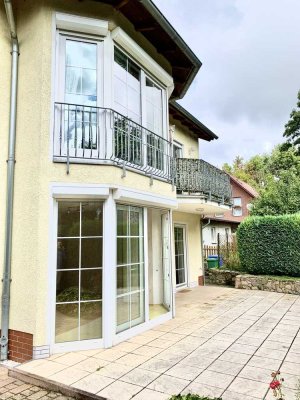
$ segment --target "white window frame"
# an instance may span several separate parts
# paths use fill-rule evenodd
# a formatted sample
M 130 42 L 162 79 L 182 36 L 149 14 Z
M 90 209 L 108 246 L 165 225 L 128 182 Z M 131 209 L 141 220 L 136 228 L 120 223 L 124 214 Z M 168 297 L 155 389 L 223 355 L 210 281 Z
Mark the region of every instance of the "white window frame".
M 102 212 L 103 210 L 103 200 L 95 199 L 82 200 L 82 199 L 68 199 L 64 200 L 57 200 L 57 212 L 60 203 L 67 203 L 74 202 L 79 204 L 80 208 L 80 214 L 79 219 L 80 229 L 79 236 L 73 237 L 59 237 L 57 234 L 57 244 L 59 239 L 67 240 L 78 239 L 79 241 L 79 261 L 78 268 L 58 269 L 56 264 L 56 273 L 61 272 L 65 272 L 78 271 L 79 280 L 78 293 L 78 300 L 74 301 L 66 302 L 57 302 L 57 298 L 56 301 L 55 306 L 59 305 L 72 304 L 78 304 L 78 339 L 73 341 L 57 342 L 54 343 L 58 345 L 62 343 L 72 343 L 81 342 L 85 340 L 90 340 L 94 341 L 103 340 L 103 274 L 103 242 L 104 230 L 103 228 L 104 222 L 102 219 L 102 235 L 94 236 L 83 236 L 81 231 L 82 223 L 82 202 L 99 202 L 102 206 Z M 101 337 L 92 339 L 80 339 L 81 325 L 80 323 L 81 319 L 81 304 L 88 303 L 92 303 L 101 303 L 101 312 L 102 316 L 101 325 Z M 102 285 L 101 289 L 102 295 L 101 299 L 93 300 L 81 300 L 81 274 L 83 270 L 84 272 L 91 271 L 96 271 L 100 270 L 102 273 Z M 102 239 L 102 266 L 100 267 L 82 268 L 81 261 L 82 243 L 82 239 L 91 239 Z M 55 321 L 56 317 L 57 312 L 55 312 Z M 57 219 L 57 227 L 58 225 L 58 217 Z
M 174 207 L 175 203 L 172 199 L 158 197 L 156 202 L 152 194 L 147 194 L 133 190 L 129 191 L 125 188 L 119 187 L 120 193 L 126 193 L 126 204 L 131 204 L 144 208 L 144 224 L 145 294 L 145 322 L 123 332 L 116 334 L 116 240 L 111 240 L 116 237 L 116 201 L 125 200 L 122 196 L 114 196 L 116 187 L 108 185 L 64 183 L 55 182 L 50 185 L 50 194 L 49 205 L 50 209 L 48 222 L 49 226 L 48 278 L 47 282 L 48 294 L 46 323 L 47 331 L 47 339 L 50 349 L 50 354 L 72 351 L 88 350 L 100 348 L 108 348 L 169 320 L 175 316 L 175 306 L 173 286 L 172 256 L 173 252 L 172 215 L 170 208 Z M 102 199 L 103 203 L 103 288 L 102 296 L 103 306 L 103 322 L 102 339 L 92 339 L 73 342 L 55 343 L 55 320 L 56 286 L 57 239 L 58 203 L 59 199 L 77 200 L 81 201 Z M 168 217 L 170 221 L 169 225 L 170 239 L 169 260 L 170 264 L 171 308 L 169 312 L 150 320 L 149 315 L 148 254 L 148 236 L 147 207 L 167 208 Z M 105 273 L 108 269 L 111 273 Z
M 117 44 L 115 42 L 113 45 L 115 49 L 115 47 L 127 57 L 140 68 L 141 72 L 140 81 L 141 88 L 140 92 L 141 96 L 141 125 L 147 130 L 146 123 L 146 97 L 145 93 L 146 83 L 146 78 L 147 78 L 162 91 L 162 135 L 157 134 L 159 133 L 154 132 L 156 135 L 168 140 L 170 139 L 168 129 L 168 124 L 167 117 L 168 113 L 167 92 L 167 88 L 145 69 L 131 54 L 127 52 Z M 113 105 L 115 100 L 114 97 L 114 90 L 112 96 L 112 103 Z
M 55 87 L 54 103 L 65 103 L 65 87 L 66 49 L 66 41 L 69 40 L 94 44 L 97 46 L 97 64 L 96 68 L 97 90 L 97 102 L 95 107 L 103 107 L 104 105 L 104 39 L 100 37 L 99 38 L 86 34 L 72 33 L 57 29 L 56 32 L 56 64 Z M 97 124 L 101 127 L 100 132 L 97 149 L 87 149 L 86 152 L 91 152 L 91 158 L 98 158 L 103 158 L 105 149 L 102 143 L 105 143 L 104 132 L 105 134 L 104 123 L 104 114 L 98 111 L 97 112 Z M 55 154 L 59 154 L 61 149 L 62 153 L 61 156 L 66 157 L 68 151 L 71 158 L 74 154 L 76 149 L 67 149 L 64 142 L 64 133 L 62 133 L 63 137 L 60 150 L 59 129 L 55 129 L 54 136 L 54 148 Z M 58 127 L 63 120 L 59 112 L 59 107 L 54 105 L 54 126 Z M 83 157 L 83 149 L 77 148 L 76 151 L 76 157 Z M 62 132 L 64 129 L 64 125 L 63 123 Z
M 173 140 L 173 146 L 174 146 L 177 147 L 180 151 L 180 157 L 178 158 L 183 158 L 183 151 L 184 147 L 182 143 L 178 142 L 177 140 Z M 175 157 L 174 152 L 174 147 L 173 148 L 173 157 Z
M 236 217 L 240 217 L 243 216 L 242 202 L 242 198 L 240 197 L 234 197 L 233 200 L 232 215 Z
M 242 208 L 240 207 L 233 207 L 232 211 L 232 215 L 235 217 L 241 217 L 243 215 Z
M 116 322 L 116 334 L 121 333 L 134 327 L 146 322 L 146 307 L 145 292 L 146 288 L 145 279 L 145 272 L 146 268 L 145 257 L 145 240 L 144 236 L 145 228 L 145 211 L 143 207 L 134 206 L 125 204 L 116 204 L 117 212 L 119 208 L 120 209 L 129 210 L 130 214 L 131 209 L 138 208 L 142 211 L 139 215 L 139 230 L 140 234 L 137 238 L 139 239 L 139 251 L 143 256 L 141 262 L 135 263 L 136 266 L 138 264 L 143 266 L 143 271 L 141 279 L 142 286 L 139 290 L 131 291 L 122 294 L 118 294 L 116 288 L 116 306 L 117 304 L 117 299 L 130 295 L 130 296 L 139 293 L 140 295 L 140 304 L 141 310 L 143 306 L 143 314 L 138 318 L 134 320 L 131 319 L 131 306 L 129 309 L 129 320 L 121 325 L 117 326 L 117 319 Z M 133 265 L 130 263 L 118 265 L 116 261 L 116 270 L 122 266 L 130 267 Z M 116 232 L 116 242 L 118 238 L 131 238 L 137 236 L 119 236 Z M 130 254 L 130 248 L 127 248 L 128 253 Z M 121 329 L 118 332 L 118 327 Z M 134 322 L 134 325 L 131 324 Z M 116 283 L 117 285 L 117 278 Z M 131 287 L 131 281 L 130 284 Z
M 210 228 L 211 234 L 211 243 L 217 243 L 217 232 L 216 227 L 212 227 Z
M 187 237 L 187 225 L 185 224 L 181 224 L 175 223 L 174 226 L 174 232 L 176 227 L 177 228 L 183 229 L 183 235 L 184 255 L 184 266 L 185 276 L 185 280 L 183 283 L 179 284 L 178 285 L 176 281 L 176 289 L 179 290 L 187 287 L 189 283 L 188 263 L 188 257 L 187 252 L 188 254 L 187 248 L 188 250 Z M 176 256 L 175 251 L 175 233 L 174 236 L 174 253 Z M 176 259 L 175 261 L 175 281 L 176 279 Z
M 242 198 L 240 197 L 234 197 L 233 200 L 233 207 L 242 207 Z

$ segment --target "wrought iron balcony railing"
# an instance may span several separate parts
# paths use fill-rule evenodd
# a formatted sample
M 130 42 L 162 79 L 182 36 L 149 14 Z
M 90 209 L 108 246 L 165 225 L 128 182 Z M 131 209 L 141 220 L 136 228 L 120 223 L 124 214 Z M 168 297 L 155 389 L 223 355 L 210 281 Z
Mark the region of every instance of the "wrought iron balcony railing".
M 178 194 L 187 195 L 194 195 L 201 196 L 209 200 L 215 201 L 219 203 L 230 205 L 232 196 L 230 180 L 229 176 L 223 171 L 204 161 L 204 160 L 180 158 L 176 160 L 176 177 L 175 182 Z
M 174 171 L 172 159 L 172 147 L 171 142 L 152 132 L 139 124 L 111 109 L 91 106 L 61 103 L 55 103 L 54 118 L 54 161 L 67 162 L 67 172 L 71 163 L 113 163 L 121 167 L 138 170 L 148 175 L 166 180 L 174 183 Z

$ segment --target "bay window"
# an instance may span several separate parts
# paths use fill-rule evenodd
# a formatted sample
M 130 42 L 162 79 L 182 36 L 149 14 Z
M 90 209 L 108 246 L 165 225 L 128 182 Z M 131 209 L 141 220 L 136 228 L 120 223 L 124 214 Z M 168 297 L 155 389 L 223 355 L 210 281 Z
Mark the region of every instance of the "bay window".
M 170 170 L 171 146 L 167 136 L 167 93 L 166 88 L 162 86 L 144 69 L 133 60 L 113 42 L 109 42 L 113 51 L 113 57 L 104 56 L 104 50 L 109 48 L 103 44 L 109 39 L 99 39 L 69 35 L 65 33 L 58 33 L 58 69 L 56 85 L 56 96 L 54 122 L 54 160 L 66 158 L 68 162 L 77 159 L 98 161 L 107 160 L 121 164 L 125 163 L 134 168 L 145 171 L 150 174 L 169 178 Z M 111 69 L 111 74 L 103 75 L 103 71 L 107 71 L 109 64 Z

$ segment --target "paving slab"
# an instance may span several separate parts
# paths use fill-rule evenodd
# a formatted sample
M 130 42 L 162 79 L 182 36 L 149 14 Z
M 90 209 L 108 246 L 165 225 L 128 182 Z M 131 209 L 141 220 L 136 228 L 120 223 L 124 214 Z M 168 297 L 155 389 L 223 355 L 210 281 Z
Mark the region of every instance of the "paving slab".
M 170 395 L 180 393 L 196 393 L 203 396 L 220 397 L 224 400 L 255 400 L 272 399 L 268 388 L 273 370 L 281 369 L 285 380 L 286 399 L 293 400 L 300 376 L 300 300 L 299 296 L 257 291 L 238 290 L 230 288 L 209 286 L 195 288 L 186 292 L 178 292 L 176 296 L 176 318 L 130 339 L 110 349 L 100 349 L 53 355 L 49 359 L 34 361 L 18 366 L 15 370 L 38 377 L 46 382 L 57 382 L 88 392 L 99 398 L 110 400 L 168 400 Z M 8 380 L 5 386 L 0 374 L 0 400 L 2 387 L 9 387 L 18 394 L 29 393 L 30 387 L 16 385 L 14 379 Z

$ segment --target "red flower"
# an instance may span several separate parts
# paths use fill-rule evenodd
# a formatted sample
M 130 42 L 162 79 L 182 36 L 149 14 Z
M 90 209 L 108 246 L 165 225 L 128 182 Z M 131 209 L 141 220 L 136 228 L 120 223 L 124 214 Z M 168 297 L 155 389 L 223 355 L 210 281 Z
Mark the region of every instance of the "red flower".
M 279 386 L 280 388 L 281 383 L 277 380 L 275 380 L 270 383 L 270 388 L 273 389 L 273 390 L 278 388 Z

